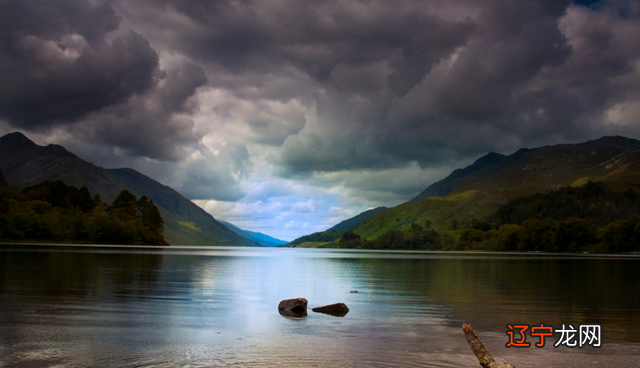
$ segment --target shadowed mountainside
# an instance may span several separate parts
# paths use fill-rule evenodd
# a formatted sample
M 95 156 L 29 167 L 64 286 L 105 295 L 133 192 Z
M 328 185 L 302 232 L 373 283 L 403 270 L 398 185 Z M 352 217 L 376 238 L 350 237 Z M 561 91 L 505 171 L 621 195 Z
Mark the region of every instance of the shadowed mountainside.
M 508 165 L 497 165 L 507 157 L 507 156 L 497 153 L 491 152 L 477 160 L 471 165 L 463 169 L 456 169 L 447 177 L 431 185 L 412 200 L 417 202 L 425 198 L 436 196 L 441 196 L 446 195 L 462 183 L 464 179 L 474 174 L 477 176 L 488 177 L 498 172 L 503 171 L 509 167 Z M 492 166 L 493 170 L 482 170 Z M 512 161 L 512 165 L 516 163 Z
M 335 230 L 348 229 L 353 227 L 357 225 L 361 221 L 366 218 L 377 213 L 387 209 L 387 207 L 379 207 L 365 211 L 354 217 L 343 221 L 334 226 L 327 230 L 328 231 Z
M 607 147 L 614 148 L 624 151 L 634 151 L 640 149 L 640 141 L 620 136 L 606 136 L 596 140 L 592 140 L 582 143 L 573 145 L 567 144 L 551 146 L 547 146 L 531 149 L 523 148 L 508 156 L 497 153 L 491 152 L 475 161 L 472 165 L 462 169 L 456 169 L 447 177 L 431 185 L 411 201 L 418 202 L 426 198 L 436 196 L 445 196 L 459 186 L 467 179 L 471 177 L 478 177 L 489 179 L 502 172 L 514 167 L 530 161 L 553 155 L 562 150 L 566 149 L 570 149 L 578 151 L 590 151 L 597 148 Z
M 0 171 L 0 188 L 9 188 L 9 186 L 5 179 L 3 174 L 1 170 Z
M 107 169 L 110 174 L 125 186 L 152 199 L 160 209 L 165 221 L 165 236 L 171 244 L 190 245 L 228 245 L 249 246 L 254 244 L 231 231 L 215 219 L 211 215 L 176 191 L 130 168 Z
M 114 178 L 103 168 L 92 164 L 81 159 L 61 146 L 51 144 L 43 147 L 34 143 L 21 133 L 17 132 L 0 137 L 0 168 L 10 186 L 15 189 L 32 186 L 45 181 L 51 181 L 62 180 L 65 184 L 77 187 L 87 186 L 92 196 L 98 193 L 102 200 L 108 203 L 112 202 L 122 190 L 127 189 L 124 185 Z
M 15 190 L 48 181 L 62 180 L 65 184 L 77 187 L 87 186 L 92 196 L 98 193 L 103 201 L 110 204 L 122 190 L 127 189 L 138 196 L 145 195 L 158 206 L 165 222 L 164 237 L 170 244 L 191 245 L 232 245 L 245 246 L 254 244 L 229 230 L 218 222 L 209 214 L 176 191 L 132 169 L 105 169 L 85 161 L 58 145 L 39 146 L 20 133 L 16 132 L 0 137 L 0 167 L 10 187 Z

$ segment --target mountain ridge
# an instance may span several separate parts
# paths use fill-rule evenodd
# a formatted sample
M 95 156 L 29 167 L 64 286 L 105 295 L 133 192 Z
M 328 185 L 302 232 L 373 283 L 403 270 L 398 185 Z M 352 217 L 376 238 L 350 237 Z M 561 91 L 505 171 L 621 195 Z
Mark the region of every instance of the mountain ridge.
M 171 244 L 194 245 L 252 245 L 252 243 L 236 234 L 217 222 L 212 216 L 176 191 L 132 169 L 106 169 L 83 160 L 60 145 L 38 146 L 19 131 L 0 137 L 0 169 L 3 173 L 7 182 L 11 188 L 18 189 L 38 184 L 44 181 L 62 180 L 66 184 L 78 187 L 86 186 L 92 196 L 98 194 L 105 203 L 111 203 L 121 191 L 126 189 L 139 196 L 145 195 L 156 203 L 165 221 L 165 239 Z
M 279 245 L 283 245 L 287 243 L 287 242 L 270 236 L 259 232 L 255 232 L 247 230 L 242 229 L 226 221 L 217 220 L 222 224 L 228 228 L 232 231 L 248 240 L 256 242 L 256 243 L 270 247 L 275 247 Z
M 61 146 L 55 145 L 40 146 L 34 143 L 21 133 L 17 132 L 0 137 L 0 168 L 3 172 L 6 180 L 11 186 L 20 187 L 26 187 L 38 184 L 44 181 L 62 180 L 68 185 L 79 187 L 86 186 L 92 195 L 99 194 L 102 200 L 110 204 L 125 187 L 111 176 L 105 169 L 83 160 L 74 154 L 68 151 Z
M 612 136 L 575 144 L 564 144 L 534 148 L 522 148 L 510 155 L 502 157 L 497 154 L 485 155 L 468 167 L 456 170 L 444 179 L 429 186 L 432 191 L 445 188 L 446 193 L 409 201 L 370 216 L 360 222 L 351 230 L 363 239 L 375 239 L 390 230 L 408 230 L 415 225 L 431 228 L 456 238 L 461 230 L 458 225 L 475 218 L 482 218 L 510 200 L 535 193 L 555 190 L 564 186 L 579 186 L 591 181 L 600 181 L 610 183 L 619 190 L 636 189 L 640 186 L 640 141 L 626 137 Z M 335 239 L 316 243 L 312 246 L 338 246 Z M 322 233 L 315 236 L 320 238 Z
M 387 207 L 381 206 L 380 207 L 374 208 L 363 212 L 349 219 L 344 220 L 330 228 L 327 231 L 346 229 L 351 228 L 357 225 L 361 221 L 366 218 L 377 213 L 387 209 Z
M 473 164 L 463 168 L 454 170 L 451 174 L 443 179 L 432 184 L 417 196 L 410 201 L 418 202 L 423 199 L 434 196 L 443 196 L 451 192 L 464 182 L 463 181 L 472 176 L 476 176 L 489 179 L 496 175 L 513 167 L 527 162 L 534 159 L 539 159 L 563 149 L 570 147 L 575 149 L 590 150 L 597 148 L 606 147 L 617 148 L 626 151 L 632 151 L 640 149 L 640 141 L 622 136 L 605 136 L 598 139 L 575 144 L 563 144 L 539 147 L 531 149 L 527 148 L 522 148 L 510 155 L 504 155 L 492 152 L 479 158 Z
M 254 245 L 244 238 L 238 239 L 237 234 L 231 231 L 219 222 L 211 215 L 173 189 L 154 180 L 130 168 L 107 169 L 107 171 L 124 185 L 138 193 L 145 195 L 157 204 L 165 220 L 165 233 L 172 240 L 179 241 L 181 245 L 196 245 L 212 243 L 216 245 Z
M 359 223 L 374 215 L 387 209 L 386 207 L 379 207 L 362 212 L 353 217 L 343 221 L 324 231 L 314 233 L 297 238 L 283 246 L 296 246 L 308 243 L 324 243 L 334 241 L 339 239 L 351 229 L 355 227 Z
M 487 167 L 479 171 L 478 175 L 468 175 L 454 188 L 445 195 L 428 197 L 418 201 L 410 201 L 374 215 L 357 225 L 354 232 L 364 238 L 375 238 L 391 228 L 407 229 L 414 223 L 423 224 L 428 219 L 437 230 L 450 231 L 453 221 L 461 222 L 476 217 L 486 216 L 500 205 L 518 197 L 555 189 L 561 186 L 581 185 L 591 181 L 619 182 L 622 187 L 629 186 L 625 183 L 640 183 L 640 151 L 640 141 L 622 137 L 603 137 L 603 139 L 572 145 L 566 144 L 519 150 L 498 162 L 496 167 Z

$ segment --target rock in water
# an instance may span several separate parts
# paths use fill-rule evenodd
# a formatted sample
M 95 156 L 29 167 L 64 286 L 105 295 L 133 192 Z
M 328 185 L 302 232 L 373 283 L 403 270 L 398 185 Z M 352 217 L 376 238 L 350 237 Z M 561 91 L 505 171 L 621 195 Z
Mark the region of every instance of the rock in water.
M 320 307 L 313 308 L 312 310 L 315 312 L 323 313 L 328 314 L 335 316 L 342 317 L 346 315 L 349 311 L 349 308 L 343 303 L 337 303 L 333 304 Z
M 284 316 L 289 317 L 302 317 L 307 316 L 307 307 L 308 301 L 303 298 L 297 298 L 293 299 L 289 299 L 281 301 L 278 307 L 279 313 Z

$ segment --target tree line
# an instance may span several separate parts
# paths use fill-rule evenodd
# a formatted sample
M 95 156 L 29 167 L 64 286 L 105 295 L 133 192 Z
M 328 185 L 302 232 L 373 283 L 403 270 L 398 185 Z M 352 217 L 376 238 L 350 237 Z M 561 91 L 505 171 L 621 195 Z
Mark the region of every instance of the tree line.
M 408 230 L 391 229 L 374 239 L 362 239 L 359 235 L 352 232 L 348 232 L 343 235 L 339 242 L 341 248 L 380 249 L 390 249 L 431 250 L 450 249 L 454 244 L 454 238 L 445 234 L 442 234 L 431 228 L 431 222 L 427 221 L 424 226 L 414 223 Z
M 163 236 L 164 222 L 157 206 L 145 196 L 138 198 L 127 190 L 123 190 L 110 206 L 102 202 L 99 195 L 92 197 L 86 187 L 67 186 L 63 181 L 45 182 L 26 188 L 18 193 L 5 189 L 0 190 L 0 241 L 43 241 L 77 243 L 111 244 L 168 245 Z
M 589 182 L 581 187 L 564 187 L 552 192 L 540 193 L 515 199 L 502 206 L 492 215 L 485 219 L 475 219 L 461 232 L 457 248 L 462 249 L 493 250 L 500 251 L 510 250 L 554 252 L 592 252 L 599 253 L 640 251 L 640 194 L 631 189 L 622 192 L 613 190 L 601 182 Z
M 632 215 L 640 215 L 640 194 L 631 189 L 621 192 L 612 190 L 604 182 L 591 182 L 579 187 L 563 187 L 557 190 L 545 193 L 537 193 L 533 195 L 515 199 L 500 207 L 488 220 L 500 224 L 509 223 L 521 225 L 525 221 L 531 219 L 542 220 L 548 218 L 558 221 L 565 220 L 572 217 L 584 219 L 597 226 L 604 226 L 616 220 L 623 220 Z
M 581 187 L 566 187 L 546 193 L 539 193 L 513 200 L 498 208 L 495 213 L 485 218 L 474 218 L 464 223 L 453 220 L 451 226 L 452 232 L 438 232 L 430 228 L 429 220 L 422 226 L 415 223 L 407 230 L 390 229 L 374 240 L 364 239 L 352 232 L 345 233 L 339 241 L 340 247 L 349 248 L 384 249 L 478 250 L 493 251 L 576 252 L 608 253 L 613 252 L 633 252 L 640 251 L 640 194 L 630 189 L 623 192 L 613 190 L 604 183 L 589 182 Z M 457 237 L 450 234 L 457 233 L 458 227 L 464 227 Z

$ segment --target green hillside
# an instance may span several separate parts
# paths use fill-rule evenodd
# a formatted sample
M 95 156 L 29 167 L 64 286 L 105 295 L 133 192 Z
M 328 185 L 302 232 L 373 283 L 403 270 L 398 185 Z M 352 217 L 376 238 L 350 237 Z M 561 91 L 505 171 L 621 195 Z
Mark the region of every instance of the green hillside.
M 429 197 L 417 202 L 408 202 L 374 215 L 357 225 L 354 232 L 364 238 L 376 238 L 389 229 L 409 229 L 412 223 L 424 224 L 427 220 L 431 221 L 433 228 L 440 231 L 452 231 L 453 222 L 463 223 L 473 218 L 485 217 L 510 200 L 526 195 L 556 189 L 562 186 L 576 186 L 592 181 L 612 182 L 622 187 L 628 186 L 628 183 L 640 183 L 640 152 L 628 152 L 616 147 L 600 147 L 589 150 L 569 145 L 545 147 L 544 152 L 531 151 L 532 156 L 522 164 L 510 168 L 490 178 L 469 176 L 447 195 L 440 197 Z
M 300 237 L 282 246 L 289 247 L 295 246 L 304 247 L 338 247 L 338 240 L 346 233 L 353 229 L 357 224 L 375 214 L 388 209 L 385 207 L 379 207 L 365 211 L 353 217 L 343 221 L 327 230 L 326 231 L 318 232 Z
M 623 191 L 640 183 L 640 150 L 640 141 L 622 137 L 604 137 L 600 139 L 573 145 L 568 144 L 529 149 L 522 149 L 511 155 L 505 156 L 493 153 L 483 157 L 467 168 L 454 171 L 450 176 L 432 185 L 413 200 L 374 214 L 359 222 L 352 230 L 363 239 L 376 239 L 390 230 L 410 230 L 413 224 L 429 227 L 443 234 L 458 236 L 466 223 L 475 218 L 483 218 L 493 213 L 501 206 L 516 198 L 540 192 L 552 191 L 564 186 L 579 186 L 591 181 L 608 183 L 608 187 Z M 316 241 L 333 234 L 317 233 L 306 241 Z M 434 195 L 420 198 L 425 195 L 437 192 L 445 193 L 440 196 Z M 323 241 L 328 242 L 339 238 L 334 235 L 333 239 Z
M 340 239 L 347 231 L 348 233 L 350 229 L 343 229 L 339 230 L 330 230 L 319 232 L 314 233 L 300 237 L 284 245 L 282 245 L 286 247 L 303 246 L 315 247 L 321 245 L 325 243 L 329 243 Z
M 328 231 L 335 230 L 349 229 L 354 227 L 360 222 L 366 218 L 387 209 L 386 207 L 376 207 L 378 208 L 371 209 L 363 212 L 356 216 L 349 219 L 345 220 L 330 228 Z

